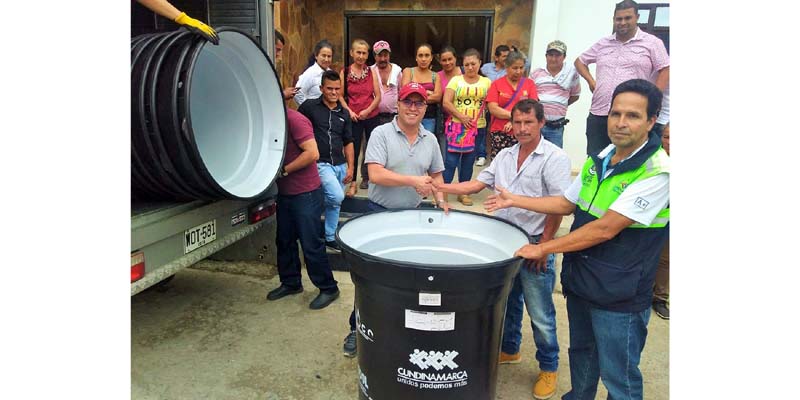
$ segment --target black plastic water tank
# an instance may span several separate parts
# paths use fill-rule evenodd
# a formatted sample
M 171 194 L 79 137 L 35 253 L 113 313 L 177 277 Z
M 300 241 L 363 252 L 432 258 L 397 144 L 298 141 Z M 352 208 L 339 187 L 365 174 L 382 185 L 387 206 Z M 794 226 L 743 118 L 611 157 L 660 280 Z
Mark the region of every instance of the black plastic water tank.
M 507 296 L 513 279 L 523 260 L 512 257 L 515 250 L 529 242 L 526 232 L 517 226 L 493 216 L 452 210 L 448 216 L 440 210 L 405 209 L 368 213 L 344 222 L 337 232 L 336 238 L 351 269 L 351 276 L 355 284 L 355 293 L 360 399 L 438 399 L 494 399 L 503 320 Z

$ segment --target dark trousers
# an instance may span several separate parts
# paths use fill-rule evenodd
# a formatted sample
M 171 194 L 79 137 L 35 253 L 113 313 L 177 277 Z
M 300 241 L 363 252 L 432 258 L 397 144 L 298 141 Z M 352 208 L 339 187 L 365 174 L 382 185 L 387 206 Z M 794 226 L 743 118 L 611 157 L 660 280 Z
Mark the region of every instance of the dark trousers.
M 665 129 L 665 124 L 656 123 L 651 131 L 651 132 L 655 132 L 659 138 L 661 138 L 663 133 L 664 127 Z
M 587 118 L 586 126 L 587 148 L 587 155 L 592 156 L 596 155 L 610 144 L 611 144 L 608 134 L 607 122 L 608 118 L 607 116 L 598 116 L 590 113 Z
M 366 150 L 369 138 L 374 128 L 380 125 L 378 115 L 376 117 L 356 122 L 352 124 L 352 132 L 354 140 L 354 171 L 353 182 L 357 181 L 359 166 L 358 168 L 360 154 L 362 147 L 362 134 L 363 136 L 363 149 Z M 368 175 L 367 166 L 365 163 L 361 168 L 362 179 L 368 180 Z
M 337 289 L 337 281 L 334 279 L 325 248 L 323 223 L 320 218 L 324 211 L 324 195 L 321 187 L 312 191 L 296 195 L 279 195 L 277 202 L 277 227 L 276 231 L 277 263 L 281 284 L 291 288 L 302 288 L 301 275 L 301 265 L 299 256 L 298 239 L 302 249 L 308 275 L 313 284 L 322 291 L 332 291 Z

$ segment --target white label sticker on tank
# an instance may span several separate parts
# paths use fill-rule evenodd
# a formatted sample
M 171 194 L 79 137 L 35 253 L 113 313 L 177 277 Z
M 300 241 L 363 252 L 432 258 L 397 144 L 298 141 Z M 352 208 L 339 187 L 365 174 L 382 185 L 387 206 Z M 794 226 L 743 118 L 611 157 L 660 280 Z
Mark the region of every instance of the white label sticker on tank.
M 419 292 L 419 305 L 430 306 L 441 306 L 441 293 L 435 292 Z
M 425 331 L 450 331 L 455 329 L 455 312 L 425 312 L 405 309 L 405 327 L 407 328 Z

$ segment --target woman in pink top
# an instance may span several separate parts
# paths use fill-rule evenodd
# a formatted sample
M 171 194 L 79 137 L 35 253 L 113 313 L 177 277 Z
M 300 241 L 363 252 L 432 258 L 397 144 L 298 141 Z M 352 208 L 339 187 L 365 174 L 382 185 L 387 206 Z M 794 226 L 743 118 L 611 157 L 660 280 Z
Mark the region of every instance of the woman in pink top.
M 411 82 L 415 82 L 421 84 L 427 91 L 427 101 L 428 105 L 422 123 L 423 127 L 432 133 L 435 133 L 435 126 L 436 114 L 438 110 L 438 105 L 441 101 L 443 92 L 443 87 L 436 74 L 430 68 L 433 59 L 432 46 L 428 44 L 422 44 L 417 46 L 416 55 L 416 60 L 417 66 L 405 68 L 403 72 L 401 87 Z
M 354 177 L 345 196 L 350 197 L 355 195 L 358 189 L 357 180 L 359 158 L 361 151 L 362 135 L 368 140 L 372 131 L 377 125 L 378 106 L 381 98 L 380 84 L 377 75 L 366 64 L 370 45 L 362 39 L 355 39 L 351 45 L 350 54 L 355 62 L 340 71 L 341 78 L 344 83 L 343 93 L 344 103 L 350 114 L 352 121 L 352 133 L 354 140 Z
M 524 77 L 525 58 L 520 52 L 510 52 L 506 59 L 506 75 L 495 80 L 492 84 L 486 98 L 488 109 L 492 117 L 489 131 L 491 136 L 491 155 L 493 159 L 502 149 L 513 146 L 517 141 L 513 134 L 510 121 L 511 115 L 510 111 L 521 99 L 529 99 L 538 100 L 538 94 L 535 83 L 530 79 Z

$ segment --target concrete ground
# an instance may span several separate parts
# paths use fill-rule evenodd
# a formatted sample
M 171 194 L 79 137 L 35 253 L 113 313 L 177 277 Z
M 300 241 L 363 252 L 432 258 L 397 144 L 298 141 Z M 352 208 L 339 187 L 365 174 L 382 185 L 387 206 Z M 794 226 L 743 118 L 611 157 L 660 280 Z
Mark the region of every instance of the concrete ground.
M 266 292 L 280 285 L 275 266 L 262 262 L 226 262 L 206 260 L 177 274 L 173 280 L 165 285 L 145 291 L 131 298 L 131 395 L 133 399 L 353 399 L 358 397 L 357 361 L 341 356 L 341 346 L 348 329 L 348 318 L 353 306 L 354 287 L 348 272 L 334 271 L 342 296 L 324 310 L 314 311 L 307 308 L 317 291 L 304 274 L 305 292 L 273 302 L 265 299 Z M 652 313 L 648 337 L 640 367 L 644 376 L 645 399 L 669 399 L 669 324 Z M 529 318 L 526 314 L 523 324 L 522 364 L 500 365 L 496 399 L 530 399 L 533 382 L 538 372 Z M 555 400 L 570 389 L 568 349 L 569 343 L 565 301 L 558 285 L 553 296 L 557 314 L 561 366 Z M 468 208 L 451 199 L 455 208 L 482 212 L 481 202 L 489 193 L 485 191 L 473 198 L 476 204 Z M 566 217 L 559 234 L 567 233 L 571 219 Z M 606 399 L 606 392 L 601 382 L 596 399 Z

